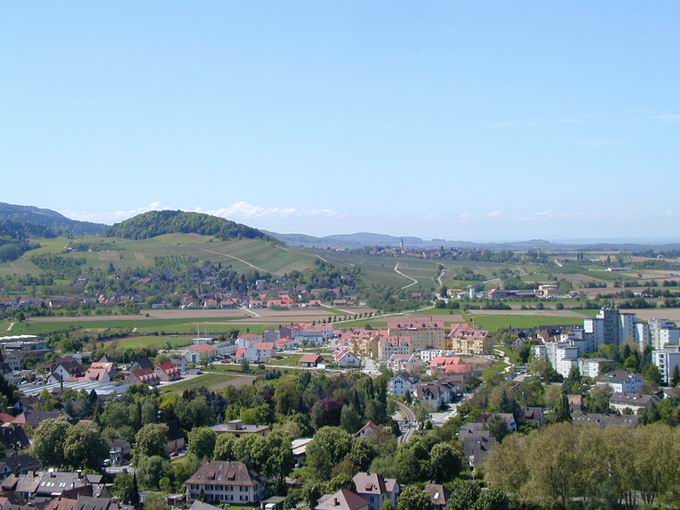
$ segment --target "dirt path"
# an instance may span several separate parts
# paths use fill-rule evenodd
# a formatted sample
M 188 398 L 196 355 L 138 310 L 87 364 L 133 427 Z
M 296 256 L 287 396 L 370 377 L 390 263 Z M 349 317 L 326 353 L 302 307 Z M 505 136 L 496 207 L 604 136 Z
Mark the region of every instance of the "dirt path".
M 269 273 L 269 272 L 245 260 L 235 256 L 220 252 L 204 249 L 202 251 L 213 254 L 224 256 L 238 261 L 245 264 L 250 267 L 258 271 L 265 273 Z
M 11 322 L 13 323 L 10 323 L 7 329 L 8 332 L 11 331 L 15 324 L 15 322 Z
M 243 307 L 239 308 L 253 317 L 261 317 L 261 315 L 253 310 Z
M 398 266 L 399 266 L 399 262 L 397 262 L 394 268 L 394 271 L 398 274 L 405 277 L 413 282 L 402 287 L 401 286 L 401 290 L 404 290 L 410 287 L 419 283 L 416 279 L 403 273 L 403 272 L 399 271 Z

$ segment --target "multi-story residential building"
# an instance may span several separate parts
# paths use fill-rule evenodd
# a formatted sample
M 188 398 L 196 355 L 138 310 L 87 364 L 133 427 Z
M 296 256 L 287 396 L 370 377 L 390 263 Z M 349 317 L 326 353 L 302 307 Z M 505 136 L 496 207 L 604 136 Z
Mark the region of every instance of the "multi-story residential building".
M 650 343 L 655 350 L 659 350 L 664 349 L 667 344 L 677 344 L 680 340 L 680 330 L 673 321 L 662 319 L 652 319 L 649 321 L 650 339 Z
M 680 370 L 680 345 L 666 345 L 663 349 L 657 350 L 652 353 L 652 358 L 653 364 L 657 366 L 661 375 L 661 378 L 664 384 L 668 384 L 672 381 L 673 374 L 676 369 Z
M 363 472 L 359 472 L 353 478 L 357 494 L 369 502 L 369 510 L 381 510 L 385 504 L 389 501 L 396 507 L 398 496 L 399 498 L 400 487 L 396 479 L 387 479 L 378 474 Z
M 610 365 L 614 363 L 613 361 L 601 358 L 578 358 L 578 365 L 580 374 L 585 377 L 596 378 L 599 376 L 603 368 Z
M 48 353 L 52 352 L 47 342 L 31 335 L 20 335 L 8 337 L 0 337 L 0 345 L 2 353 L 2 360 L 7 363 L 12 370 L 20 370 L 26 366 L 26 361 L 30 359 L 34 362 L 41 361 Z
M 378 360 L 388 360 L 393 354 L 409 354 L 413 352 L 411 337 L 393 336 L 381 337 L 378 341 Z
M 640 322 L 636 322 L 636 338 L 640 352 L 643 352 L 646 346 L 651 344 L 651 337 L 650 328 L 648 323 Z
M 211 461 L 204 464 L 185 482 L 187 501 L 191 502 L 200 496 L 211 502 L 243 504 L 252 504 L 258 502 L 265 494 L 265 484 L 254 474 L 249 471 L 244 463 L 236 461 Z
M 389 336 L 407 336 L 411 337 L 413 349 L 416 352 L 430 348 L 439 349 L 446 349 L 446 334 L 443 321 L 435 319 L 432 317 L 414 317 L 412 318 L 389 321 L 388 326 Z
M 426 368 L 425 363 L 415 354 L 395 354 L 390 357 L 387 364 L 393 372 L 405 372 L 412 373 L 417 372 Z
M 593 349 L 597 349 L 601 344 L 610 344 L 619 345 L 623 339 L 621 338 L 623 321 L 617 309 L 606 307 L 601 309 L 597 316 L 592 319 L 586 319 L 584 322 L 584 329 L 587 335 L 590 335 L 593 341 Z M 630 323 L 631 317 L 625 319 L 627 333 L 630 329 Z M 633 315 L 632 319 L 634 324 L 635 319 Z
M 639 411 L 645 409 L 649 409 L 657 399 L 651 395 L 630 394 L 618 393 L 614 393 L 611 397 L 609 403 L 610 408 L 621 413 L 631 412 L 637 415 Z
M 534 357 L 538 358 L 547 359 L 550 363 L 554 370 L 564 377 L 568 377 L 573 368 L 578 368 L 578 364 L 579 348 L 572 346 L 570 342 L 563 341 L 559 342 L 548 342 L 542 345 L 534 346 L 533 349 Z
M 479 329 L 472 328 L 466 324 L 454 324 L 448 336 L 451 343 L 451 349 L 456 352 L 460 353 L 481 355 L 490 353 L 493 347 L 493 341 L 488 331 Z
M 631 313 L 619 313 L 619 338 L 621 343 L 631 342 L 636 344 L 637 340 L 636 319 L 635 314 Z
M 638 375 L 622 370 L 618 370 L 600 375 L 597 379 L 597 385 L 609 385 L 613 393 L 639 394 L 642 391 L 643 381 Z

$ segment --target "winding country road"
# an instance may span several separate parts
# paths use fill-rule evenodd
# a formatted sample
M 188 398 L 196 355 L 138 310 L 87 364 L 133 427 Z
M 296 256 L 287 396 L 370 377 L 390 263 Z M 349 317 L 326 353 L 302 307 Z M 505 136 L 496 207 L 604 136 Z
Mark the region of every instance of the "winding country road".
M 399 262 L 397 262 L 394 268 L 394 271 L 400 275 L 406 277 L 407 279 L 412 280 L 412 283 L 406 285 L 402 287 L 401 286 L 401 290 L 404 290 L 410 287 L 419 283 L 416 279 L 403 273 L 403 272 L 399 271 L 398 266 L 399 266 Z

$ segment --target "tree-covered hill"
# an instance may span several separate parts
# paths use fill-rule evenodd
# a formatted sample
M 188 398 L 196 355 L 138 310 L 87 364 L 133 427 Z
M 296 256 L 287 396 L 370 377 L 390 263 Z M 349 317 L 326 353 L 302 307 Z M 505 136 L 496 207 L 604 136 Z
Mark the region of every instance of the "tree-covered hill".
M 0 221 L 11 222 L 14 224 L 27 224 L 29 230 L 32 226 L 47 227 L 43 233 L 30 232 L 30 235 L 45 237 L 50 237 L 58 235 L 93 235 L 100 234 L 106 227 L 106 225 L 79 221 L 70 219 L 55 211 L 48 209 L 44 209 L 32 206 L 17 205 L 0 202 Z
M 256 238 L 268 239 L 267 235 L 256 229 L 218 217 L 201 213 L 167 210 L 144 213 L 114 225 L 106 231 L 107 236 L 129 239 L 146 239 L 165 234 L 182 233 L 189 233 L 214 236 L 223 240 L 238 238 L 258 239 Z

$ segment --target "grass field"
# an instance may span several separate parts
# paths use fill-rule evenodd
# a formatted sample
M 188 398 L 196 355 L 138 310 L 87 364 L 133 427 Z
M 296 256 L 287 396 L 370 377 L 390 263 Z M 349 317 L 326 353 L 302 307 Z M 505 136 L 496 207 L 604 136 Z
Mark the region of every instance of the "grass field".
M 138 333 L 183 334 L 194 334 L 199 324 L 201 333 L 214 334 L 228 333 L 235 330 L 258 333 L 273 326 L 269 324 L 243 324 L 233 323 L 233 319 L 225 318 L 217 320 L 212 318 L 190 319 L 145 319 L 141 318 L 137 320 L 126 319 L 122 320 L 109 319 L 100 321 L 74 319 L 65 322 L 57 321 L 36 322 L 34 321 L 16 322 L 11 320 L 0 320 L 0 336 L 27 334 L 33 334 L 37 335 L 68 331 L 77 331 L 87 333 L 100 333 L 121 328 L 126 329 L 133 329 Z M 14 327 L 8 328 L 14 322 Z
M 212 391 L 216 391 L 234 383 L 239 384 L 248 384 L 253 379 L 228 374 L 211 372 L 203 374 L 199 376 L 161 387 L 161 393 L 181 393 L 187 390 L 205 387 Z
M 478 315 L 466 314 L 465 316 L 469 323 L 477 327 L 491 331 L 495 331 L 506 328 L 531 328 L 548 325 L 578 325 L 582 324 L 584 318 L 557 316 L 550 316 L 546 315 L 542 316 L 522 315 Z
M 169 345 L 172 348 L 183 347 L 191 344 L 192 336 L 161 336 L 151 335 L 149 336 L 143 336 L 129 337 L 113 340 L 118 346 L 120 348 L 143 348 L 147 347 L 154 348 L 164 348 Z

